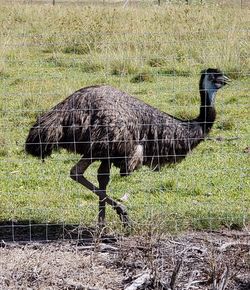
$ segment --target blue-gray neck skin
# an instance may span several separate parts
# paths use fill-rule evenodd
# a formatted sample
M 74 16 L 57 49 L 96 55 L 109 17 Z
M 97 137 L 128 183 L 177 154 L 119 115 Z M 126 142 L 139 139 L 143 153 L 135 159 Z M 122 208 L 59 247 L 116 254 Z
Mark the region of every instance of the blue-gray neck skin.
M 200 83 L 200 92 L 201 100 L 200 113 L 197 119 L 201 124 L 203 131 L 204 134 L 207 135 L 211 129 L 215 120 L 216 116 L 215 106 L 214 108 L 216 94 L 218 90 L 214 84 L 210 81 L 209 80 L 209 75 L 205 75 L 201 78 Z

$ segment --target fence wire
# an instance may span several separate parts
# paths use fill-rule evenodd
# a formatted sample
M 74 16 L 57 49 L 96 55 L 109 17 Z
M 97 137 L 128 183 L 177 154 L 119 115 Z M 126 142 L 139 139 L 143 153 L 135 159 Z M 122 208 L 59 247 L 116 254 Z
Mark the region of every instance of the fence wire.
M 250 79 L 248 10 L 213 9 L 215 17 L 227 13 L 233 13 L 231 26 L 221 20 L 213 20 L 208 16 L 202 16 L 202 10 L 206 15 L 206 7 L 193 7 L 187 10 L 181 6 L 173 6 L 156 11 L 149 7 L 140 8 L 139 4 L 131 12 L 120 8 L 102 11 L 93 7 L 83 8 L 81 17 L 77 16 L 78 8 L 61 6 L 52 11 L 46 6 L 5 7 L 3 13 L 9 12 L 1 33 L 0 70 L 1 89 L 0 122 L 1 193 L 0 198 L 0 240 L 47 240 L 82 237 L 91 229 L 96 229 L 100 209 L 98 197 L 90 191 L 91 183 L 98 187 L 97 175 L 100 161 L 111 167 L 110 181 L 107 188 L 107 194 L 120 204 L 125 204 L 134 229 L 139 233 L 153 228 L 161 232 L 173 232 L 190 229 L 243 228 L 249 221 L 249 99 Z M 181 132 L 182 128 L 190 134 L 193 128 L 206 126 L 207 120 L 196 119 L 200 111 L 199 81 L 201 76 L 200 71 L 211 67 L 219 67 L 233 82 L 218 92 L 215 103 L 217 117 L 210 134 L 194 150 L 191 143 L 204 137 L 192 136 Z M 84 107 L 79 106 L 78 92 L 71 97 L 69 106 L 55 106 L 78 89 L 93 85 L 109 85 L 117 89 L 91 89 L 83 91 Z M 122 231 L 122 223 L 111 206 L 107 206 L 106 225 L 108 229 Z M 36 147 L 38 159 L 25 154 L 25 141 L 37 118 L 38 135 L 26 142 Z M 85 187 L 71 179 L 81 180 L 82 173 L 81 163 L 71 174 L 70 170 L 80 159 L 82 154 L 86 164 L 93 163 L 84 174 L 88 181 L 80 181 Z M 56 114 L 53 122 L 44 123 L 42 116 L 53 107 Z M 51 146 L 57 149 L 43 162 L 43 153 Z M 174 162 L 187 155 L 181 163 L 163 167 L 165 161 Z M 100 180 L 108 175 L 107 169 L 99 172 L 99 187 L 102 187 Z M 130 166 L 138 167 L 143 166 L 126 177 L 119 177 L 130 172 Z M 97 194 L 105 188 L 92 188 Z M 182 122 L 179 120 L 195 120 L 195 125 L 191 122 Z M 181 152 L 182 146 L 187 146 L 188 150 Z M 55 137 L 42 136 L 43 132 Z M 204 20 L 211 21 L 208 27 Z M 70 153 L 62 148 L 70 148 Z
M 208 0 L 134 0 L 77 0 L 2 0 L 3 3 L 9 3 L 32 4 L 40 4 L 63 5 L 90 5 L 115 6 L 121 6 L 125 7 L 130 6 L 155 5 L 160 5 L 158 6 L 165 5 L 173 4 L 200 5 L 214 5 L 237 6 L 242 8 L 249 7 L 249 1 L 247 0 Z

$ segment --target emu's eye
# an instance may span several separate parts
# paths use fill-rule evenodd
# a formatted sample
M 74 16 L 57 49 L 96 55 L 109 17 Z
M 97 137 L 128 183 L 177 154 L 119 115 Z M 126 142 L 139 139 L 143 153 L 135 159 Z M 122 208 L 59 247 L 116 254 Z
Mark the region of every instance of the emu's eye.
M 215 76 L 211 74 L 208 76 L 208 80 L 212 82 L 215 82 L 216 80 Z

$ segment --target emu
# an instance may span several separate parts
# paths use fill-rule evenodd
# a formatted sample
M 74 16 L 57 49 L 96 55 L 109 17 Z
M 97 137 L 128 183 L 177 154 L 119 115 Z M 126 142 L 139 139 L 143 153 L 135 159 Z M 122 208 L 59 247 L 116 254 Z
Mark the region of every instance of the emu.
M 229 82 L 229 78 L 218 69 L 210 68 L 201 72 L 199 87 L 201 102 L 199 115 L 195 119 L 189 120 L 182 120 L 159 110 L 128 94 L 110 86 L 105 85 L 85 87 L 75 92 L 47 112 L 38 117 L 36 123 L 30 128 L 25 147 L 26 152 L 43 160 L 52 153 L 53 149 L 64 148 L 82 156 L 80 160 L 70 171 L 70 177 L 96 194 L 99 198 L 99 208 L 98 223 L 102 228 L 105 224 L 105 207 L 106 203 L 112 206 L 116 211 L 124 225 L 128 225 L 130 221 L 125 207 L 107 195 L 106 190 L 110 177 L 110 169 L 112 165 L 119 167 L 121 176 L 126 176 L 143 165 L 149 166 L 154 170 L 159 170 L 164 164 L 175 163 L 184 159 L 186 155 L 204 139 L 210 131 L 216 118 L 216 113 L 214 105 L 216 92 Z M 91 164 L 96 161 L 101 161 L 97 174 L 98 188 L 84 177 L 84 173 Z

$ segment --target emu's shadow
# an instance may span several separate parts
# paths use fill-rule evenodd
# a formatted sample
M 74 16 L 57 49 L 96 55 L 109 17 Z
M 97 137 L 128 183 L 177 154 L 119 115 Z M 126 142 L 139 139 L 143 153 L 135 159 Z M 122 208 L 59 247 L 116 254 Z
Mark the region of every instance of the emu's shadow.
M 38 223 L 34 221 L 26 220 L 19 221 L 0 221 L 0 241 L 5 242 L 18 242 L 41 241 L 70 240 L 77 240 L 88 243 L 92 243 L 94 240 L 99 239 L 103 242 L 112 242 L 116 240 L 115 237 L 109 236 L 104 234 L 98 233 L 97 228 L 93 227 L 84 227 L 80 225 L 74 224 L 68 224 L 60 223 L 56 224 L 48 223 Z

